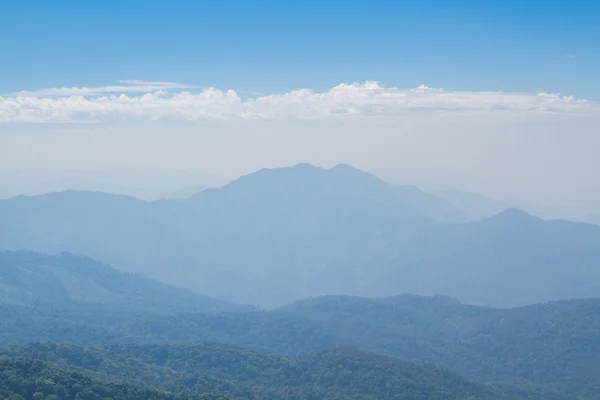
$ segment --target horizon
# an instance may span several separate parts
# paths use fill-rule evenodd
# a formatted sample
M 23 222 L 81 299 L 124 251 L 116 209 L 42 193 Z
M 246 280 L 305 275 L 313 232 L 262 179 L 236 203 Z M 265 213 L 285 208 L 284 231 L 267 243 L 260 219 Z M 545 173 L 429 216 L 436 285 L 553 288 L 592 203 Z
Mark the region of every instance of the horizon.
M 451 193 L 462 194 L 503 205 L 504 209 L 515 208 L 546 219 L 563 219 L 576 221 L 589 220 L 596 220 L 596 216 L 600 214 L 600 208 L 590 208 L 581 212 L 565 209 L 550 209 L 522 198 L 503 198 L 457 184 L 441 184 L 424 178 L 418 174 L 426 173 L 429 178 L 434 176 L 431 170 L 366 169 L 362 169 L 347 163 L 342 163 L 326 166 L 303 162 L 283 166 L 265 167 L 242 173 L 238 176 L 229 177 L 219 176 L 200 169 L 117 168 L 91 169 L 87 170 L 67 169 L 27 168 L 8 170 L 0 170 L 0 184 L 6 185 L 0 192 L 0 199 L 6 199 L 21 195 L 36 196 L 51 193 L 69 191 L 86 191 L 129 196 L 148 201 L 166 199 L 187 198 L 205 189 L 222 187 L 245 176 L 254 174 L 264 169 L 290 169 L 304 164 L 327 171 L 338 166 L 347 166 L 374 176 L 390 185 L 402 187 L 415 187 L 424 192 L 438 196 Z M 11 187 L 10 176 L 15 174 L 19 181 Z M 462 171 L 454 171 L 459 177 Z M 163 174 L 162 180 L 157 174 Z M 128 178 L 127 173 L 134 174 Z M 172 183 L 173 179 L 179 183 Z
M 20 31 L 4 48 L 7 61 L 0 66 L 0 73 L 11 78 L 0 81 L 0 171 L 26 168 L 80 170 L 127 169 L 200 170 L 228 181 L 264 167 L 283 167 L 305 162 L 326 167 L 344 162 L 366 171 L 397 170 L 385 178 L 397 184 L 412 184 L 428 191 L 461 190 L 561 216 L 600 213 L 600 162 L 596 152 L 600 145 L 600 79 L 596 73 L 600 60 L 600 3 L 592 0 L 556 1 L 488 1 L 462 0 L 386 1 L 305 1 L 288 5 L 274 0 L 202 2 L 182 0 L 177 6 L 133 0 L 123 3 L 111 0 L 98 5 L 67 0 L 54 4 L 32 0 L 6 3 L 0 21 L 5 32 Z
M 0 400 L 600 400 L 600 0 L 17 0 L 0 2 L 0 32 L 3 37 L 0 88 Z

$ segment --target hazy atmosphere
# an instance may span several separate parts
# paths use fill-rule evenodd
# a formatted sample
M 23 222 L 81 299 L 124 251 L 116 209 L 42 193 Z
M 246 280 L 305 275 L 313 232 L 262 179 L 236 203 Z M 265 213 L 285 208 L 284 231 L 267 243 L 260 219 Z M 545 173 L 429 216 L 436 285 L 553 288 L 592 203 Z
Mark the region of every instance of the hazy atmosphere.
M 0 374 L 0 400 L 600 400 L 600 0 L 304 0 L 40 1 L 0 1 Z
M 46 178 L 32 171 L 25 180 L 10 171 L 26 169 L 97 170 L 114 169 L 197 170 L 222 180 L 185 181 L 181 188 L 157 187 L 169 191 L 196 185 L 214 185 L 263 168 L 289 166 L 303 161 L 325 167 L 345 163 L 370 171 L 387 169 L 381 175 L 397 184 L 415 184 L 427 190 L 455 190 L 472 191 L 553 217 L 574 217 L 600 211 L 599 158 L 600 82 L 595 71 L 600 61 L 595 22 L 596 3 L 584 0 L 568 8 L 560 2 L 516 2 L 428 1 L 403 4 L 350 2 L 340 9 L 337 2 L 316 3 L 309 1 L 287 6 L 264 0 L 250 6 L 241 2 L 186 3 L 189 16 L 158 2 L 139 11 L 133 3 L 83 6 L 67 1 L 52 6 L 36 4 L 26 15 L 33 28 L 3 48 L 6 60 L 21 60 L 1 65 L 0 100 L 0 163 L 3 197 L 14 195 L 24 190 L 41 191 L 67 176 L 56 171 Z M 11 15 L 25 12 L 25 6 L 11 5 L 0 20 L 6 33 L 18 23 Z M 132 16 L 139 12 L 161 31 L 141 33 L 145 23 Z M 78 36 L 54 27 L 63 23 L 82 27 Z M 196 25 L 192 14 L 212 15 L 214 19 Z M 98 182 L 118 186 L 136 186 L 119 173 L 120 182 Z M 106 31 L 101 18 L 111 13 L 113 30 Z M 251 28 L 254 40 L 234 34 Z M 216 21 L 223 17 L 236 26 L 235 31 Z M 82 174 L 77 179 L 95 181 L 98 176 Z M 361 22 L 363 13 L 380 22 Z M 44 42 L 32 38 L 44 30 Z M 413 21 L 426 9 L 429 17 Z M 361 23 L 361 33 L 350 28 Z M 444 32 L 443 38 L 428 31 Z
M 18 177 L 11 178 L 11 171 L 27 169 L 66 170 L 144 169 L 166 171 L 197 170 L 225 181 L 267 167 L 290 166 L 301 161 L 327 167 L 342 163 L 373 171 L 381 170 L 382 176 L 396 184 L 413 184 L 428 190 L 459 190 L 472 191 L 535 210 L 549 216 L 572 217 L 600 211 L 600 162 L 598 157 L 600 108 L 597 104 L 541 95 L 464 92 L 441 92 L 431 89 L 390 89 L 367 83 L 338 87 L 322 93 L 304 90 L 243 101 L 233 94 L 214 91 L 184 94 L 184 100 L 162 101 L 151 91 L 124 101 L 121 96 L 131 96 L 124 87 L 88 89 L 90 96 L 8 97 L 3 98 L 3 119 L 9 120 L 1 126 L 0 147 L 4 197 L 19 193 L 11 186 L 24 182 Z M 197 182 L 182 182 L 182 186 L 213 185 L 220 180 L 204 179 L 200 173 Z M 29 123 L 69 119 L 76 117 L 72 123 Z M 57 171 L 51 179 L 59 180 L 69 175 Z M 95 176 L 82 174 L 79 178 L 93 181 Z M 37 100 L 41 103 L 31 110 L 28 105 Z M 136 186 L 133 180 L 119 184 Z M 108 97 L 102 90 L 114 91 Z M 37 184 L 47 183 L 39 176 Z M 27 104 L 19 111 L 19 103 Z M 228 96 L 234 98 L 226 105 Z

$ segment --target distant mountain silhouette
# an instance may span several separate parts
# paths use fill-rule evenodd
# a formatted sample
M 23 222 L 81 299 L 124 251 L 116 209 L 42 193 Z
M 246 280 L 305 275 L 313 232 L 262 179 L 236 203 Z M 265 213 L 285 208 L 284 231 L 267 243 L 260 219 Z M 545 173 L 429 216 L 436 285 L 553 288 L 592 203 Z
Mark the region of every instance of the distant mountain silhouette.
M 124 194 L 148 200 L 163 198 L 166 194 L 177 193 L 181 188 L 201 187 L 217 187 L 225 184 L 228 180 L 196 170 L 127 169 L 83 170 L 45 169 L 0 170 L 0 198 L 6 198 L 13 197 L 18 194 L 39 195 L 54 192 L 69 190 L 103 192 L 115 194 Z
M 367 214 L 377 214 L 388 212 L 412 218 L 423 217 L 438 221 L 453 222 L 464 221 L 465 217 L 462 212 L 445 201 L 414 187 L 395 187 L 370 174 L 346 165 L 339 165 L 327 170 L 307 164 L 300 164 L 288 168 L 264 169 L 252 174 L 244 176 L 219 189 L 210 189 L 200 193 L 194 197 L 198 204 L 207 204 L 213 201 L 233 201 L 232 207 L 267 207 L 270 211 L 272 206 L 290 214 L 296 209 L 311 207 L 326 209 L 330 205 L 337 209 L 342 208 L 353 207 Z
M 540 224 L 544 222 L 542 218 L 529 214 L 522 210 L 515 208 L 508 208 L 484 220 L 486 224 L 495 224 L 512 226 L 514 224 L 522 224 L 529 225 Z
M 483 219 L 497 214 L 503 210 L 510 207 L 505 203 L 491 199 L 485 196 L 473 193 L 455 190 L 448 190 L 435 192 L 435 195 L 443 199 L 455 207 L 463 211 L 468 218 L 473 219 Z
M 589 214 L 579 219 L 580 221 L 592 224 L 599 225 L 600 225 L 600 214 Z
M 197 194 L 206 189 L 206 187 L 202 185 L 192 186 L 183 188 L 166 193 L 156 197 L 154 200 L 161 200 L 182 199 L 186 199 L 191 197 Z
M 304 297 L 331 294 L 387 296 L 405 292 L 428 295 L 445 294 L 474 304 L 512 306 L 568 298 L 600 296 L 600 226 L 562 221 L 546 221 L 513 208 L 480 221 L 466 222 L 464 213 L 444 200 L 413 187 L 394 187 L 371 175 L 344 164 L 325 171 L 305 163 L 290 168 L 266 169 L 242 177 L 221 188 L 205 190 L 188 199 L 147 202 L 127 197 L 96 193 L 66 192 L 34 197 L 19 197 L 0 201 L 0 248 L 13 249 L 25 248 L 52 253 L 64 250 L 89 255 L 124 270 L 144 273 L 167 282 L 192 288 L 211 296 L 236 302 L 271 307 Z

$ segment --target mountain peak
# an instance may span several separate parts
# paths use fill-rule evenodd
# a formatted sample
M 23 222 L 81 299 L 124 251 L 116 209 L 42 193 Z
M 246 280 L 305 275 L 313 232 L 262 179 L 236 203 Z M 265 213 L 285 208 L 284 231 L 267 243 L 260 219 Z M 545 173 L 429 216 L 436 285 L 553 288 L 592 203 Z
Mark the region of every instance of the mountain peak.
M 334 166 L 329 169 L 331 171 L 355 171 L 364 172 L 348 164 L 342 163 Z
M 377 177 L 371 174 L 358 169 L 346 164 L 340 164 L 326 170 L 320 167 L 307 163 L 299 163 L 289 167 L 271 168 L 264 168 L 256 172 L 241 177 L 225 186 L 234 187 L 239 187 L 242 185 L 260 185 L 270 190 L 277 187 L 286 186 L 305 187 L 316 184 L 321 187 L 324 183 L 336 185 L 338 187 L 352 187 L 354 191 L 367 190 L 371 190 L 374 188 L 389 187 L 389 185 Z
M 367 172 L 346 164 L 339 164 L 325 171 L 329 176 L 339 180 L 351 180 L 353 185 L 362 184 L 370 185 L 371 188 L 376 187 L 381 188 L 383 187 L 388 188 L 390 185 L 371 173 Z
M 304 163 L 298 163 L 290 167 L 287 167 L 287 169 L 296 169 L 315 170 L 322 170 L 322 168 L 312 165 L 313 164 L 302 162 Z M 282 169 L 286 169 L 285 166 L 284 168 L 280 168 Z
M 239 179 L 247 178 L 246 177 L 274 175 L 280 176 L 281 175 L 308 174 L 316 174 L 324 171 L 324 169 L 320 167 L 307 163 L 299 163 L 292 166 L 269 168 L 263 168 L 255 172 L 243 176 Z
M 489 220 L 508 221 L 513 222 L 540 222 L 544 221 L 542 218 L 532 215 L 520 209 L 516 208 L 508 208 L 489 218 Z

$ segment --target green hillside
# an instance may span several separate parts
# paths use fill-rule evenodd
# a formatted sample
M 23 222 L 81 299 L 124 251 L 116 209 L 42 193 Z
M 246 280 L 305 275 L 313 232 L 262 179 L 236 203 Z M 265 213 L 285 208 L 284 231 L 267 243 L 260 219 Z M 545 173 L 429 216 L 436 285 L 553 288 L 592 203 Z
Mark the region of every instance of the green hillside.
M 13 347 L 4 352 L 13 356 L 31 356 L 40 358 L 56 364 L 91 371 L 108 379 L 125 379 L 141 385 L 163 389 L 178 393 L 183 391 L 194 394 L 207 392 L 239 399 L 481 399 L 518 399 L 511 391 L 489 385 L 473 383 L 452 373 L 429 366 L 416 364 L 392 358 L 364 353 L 351 349 L 331 349 L 294 358 L 286 358 L 223 345 L 207 344 L 199 346 L 137 345 L 115 345 L 105 348 L 83 348 L 65 345 L 41 344 L 22 347 Z
M 0 357 L 0 399 L 17 400 L 129 400 L 227 400 L 223 397 L 208 394 L 192 395 L 184 393 L 175 396 L 165 391 L 145 388 L 129 383 L 118 381 L 109 381 L 97 378 L 85 372 L 75 371 L 30 358 L 14 358 Z

